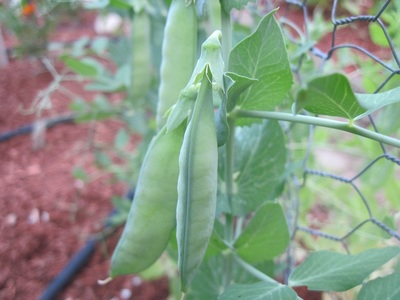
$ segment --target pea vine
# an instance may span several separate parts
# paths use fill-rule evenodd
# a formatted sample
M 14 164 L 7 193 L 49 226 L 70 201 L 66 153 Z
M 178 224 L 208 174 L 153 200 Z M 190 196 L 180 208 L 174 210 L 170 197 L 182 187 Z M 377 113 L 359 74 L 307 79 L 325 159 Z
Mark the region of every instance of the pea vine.
M 287 128 L 296 124 L 301 124 L 347 132 L 380 144 L 400 148 L 400 140 L 368 128 L 363 121 L 383 108 L 400 102 L 400 87 L 373 94 L 355 93 L 347 76 L 337 73 L 314 76 L 302 85 L 295 83 L 286 41 L 273 10 L 259 19 L 258 25 L 242 39 L 237 41 L 231 17 L 232 9 L 241 10 L 250 0 L 193 1 L 171 0 L 165 25 L 156 110 L 157 131 L 146 151 L 137 182 L 137 189 L 124 231 L 112 257 L 110 277 L 146 271 L 157 265 L 166 251 L 173 264 L 173 271 L 168 273 L 171 279 L 171 297 L 189 299 L 300 299 L 295 290 L 302 285 L 310 290 L 332 292 L 342 292 L 362 285 L 357 299 L 368 299 L 368 292 L 378 283 L 390 286 L 400 278 L 398 269 L 379 279 L 368 279 L 370 274 L 400 254 L 400 248 L 384 242 L 378 247 L 367 247 L 355 254 L 326 250 L 314 251 L 292 268 L 282 282 L 276 279 L 287 266 L 282 258 L 296 241 L 296 231 L 300 229 L 293 224 L 285 195 L 292 193 L 290 186 L 303 161 L 294 163 L 288 144 Z M 150 41 L 149 36 L 138 35 L 133 45 L 130 99 L 136 109 L 142 108 L 151 88 L 148 76 L 149 58 L 140 56 Z M 150 1 L 132 1 L 133 20 L 148 31 L 153 10 Z M 207 24 L 215 24 L 205 39 L 200 37 L 201 28 L 198 16 L 207 13 Z M 374 225 L 396 239 L 395 230 L 375 220 Z M 387 289 L 378 291 L 381 298 L 397 293 Z M 198 41 L 202 41 L 199 55 L 195 55 Z M 300 50 L 306 53 L 312 46 Z M 295 207 L 294 218 L 299 218 Z

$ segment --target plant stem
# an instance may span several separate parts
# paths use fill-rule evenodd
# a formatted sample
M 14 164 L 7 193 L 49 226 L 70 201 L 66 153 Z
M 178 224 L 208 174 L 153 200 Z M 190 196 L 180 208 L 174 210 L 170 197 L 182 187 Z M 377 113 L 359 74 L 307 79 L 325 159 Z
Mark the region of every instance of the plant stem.
M 255 277 L 263 281 L 276 284 L 278 285 L 279 283 L 262 272 L 250 264 L 243 260 L 237 255 L 234 255 L 234 257 L 237 263 L 243 267 L 246 271 Z
M 226 153 L 225 168 L 226 194 L 230 210 L 232 210 L 233 184 L 234 148 L 234 142 L 235 120 L 231 118 L 227 120 L 230 130 L 229 136 L 225 148 Z M 228 68 L 228 60 L 232 45 L 232 26 L 230 13 L 227 13 L 223 8 L 220 0 L 221 10 L 221 21 L 222 43 L 222 54 L 224 62 L 224 66 L 225 72 Z M 234 237 L 233 228 L 234 224 L 233 215 L 230 213 L 225 213 L 225 240 L 230 244 Z M 232 254 L 228 254 L 225 260 L 224 285 L 226 287 L 230 285 L 232 276 L 233 257 Z
M 225 146 L 225 172 L 226 192 L 227 200 L 230 210 L 232 211 L 233 185 L 234 154 L 234 145 L 235 119 L 228 119 L 228 123 L 230 130 L 229 136 L 227 142 Z M 233 215 L 230 213 L 225 213 L 225 240 L 230 244 L 234 237 L 233 228 L 234 224 L 233 219 Z M 226 258 L 225 262 L 224 283 L 225 287 L 229 286 L 231 280 L 233 259 L 232 254 L 228 254 Z
M 235 120 L 228 117 L 228 125 L 230 130 L 228 139 L 225 148 L 226 155 L 225 156 L 225 176 L 226 192 L 228 205 L 231 212 L 233 208 L 232 205 L 232 200 L 234 192 L 233 180 L 234 166 L 234 154 L 235 132 Z M 232 224 L 231 215 L 227 216 L 227 224 L 229 220 L 230 225 L 229 232 L 225 237 L 229 242 L 233 239 L 233 228 Z
M 222 43 L 222 54 L 225 65 L 225 71 L 227 70 L 228 66 L 228 62 L 230 51 L 232 47 L 232 31 L 231 18 L 230 13 L 226 13 L 221 4 L 221 21 Z
M 246 118 L 250 118 L 271 119 L 290 122 L 306 124 L 324 127 L 331 128 L 352 133 L 361 136 L 383 143 L 389 145 L 400 148 L 400 140 L 366 129 L 356 125 L 349 125 L 349 123 L 317 117 L 300 115 L 295 115 L 288 113 L 279 112 L 263 111 L 258 111 L 242 110 L 238 109 L 231 112 L 231 117 Z

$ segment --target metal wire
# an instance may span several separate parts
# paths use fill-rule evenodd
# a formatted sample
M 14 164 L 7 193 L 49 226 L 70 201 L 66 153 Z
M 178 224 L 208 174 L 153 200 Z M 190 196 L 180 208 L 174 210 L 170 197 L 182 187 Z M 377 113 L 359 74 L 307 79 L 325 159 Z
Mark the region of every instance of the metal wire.
M 380 17 L 392 5 L 390 0 L 384 1 L 378 12 L 373 15 L 355 15 L 342 18 L 337 17 L 339 5 L 339 1 L 333 0 L 330 19 L 332 24 L 330 47 L 326 52 L 314 45 L 298 59 L 296 64 L 292 65 L 292 69 L 299 83 L 306 81 L 302 77 L 302 67 L 305 57 L 310 56 L 321 59 L 320 71 L 322 71 L 326 62 L 333 59 L 333 54 L 340 49 L 350 49 L 355 56 L 361 53 L 389 72 L 389 76 L 383 79 L 374 93 L 378 92 L 387 86 L 390 80 L 400 75 L 400 62 L 396 52 L 396 48 L 389 34 L 385 24 Z M 363 186 L 357 181 L 367 173 L 374 171 L 370 169 L 380 161 L 385 160 L 400 166 L 400 158 L 388 152 L 388 147 L 380 142 L 381 153 L 369 162 L 350 178 L 337 174 L 309 168 L 310 162 L 309 158 L 314 138 L 314 129 L 310 126 L 310 136 L 303 160 L 303 181 L 297 179 L 291 183 L 295 185 L 295 191 L 292 195 L 297 195 L 300 206 L 302 201 L 299 190 L 307 186 L 307 177 L 315 176 L 338 182 L 349 186 L 357 195 L 350 201 L 361 201 L 369 216 L 353 227 L 343 235 L 339 236 L 324 232 L 323 228 L 319 230 L 296 223 L 292 236 L 294 240 L 296 233 L 301 232 L 340 243 L 346 252 L 350 253 L 348 241 L 360 228 L 369 223 L 374 225 L 389 235 L 395 240 L 400 241 L 400 233 L 386 225 L 378 218 L 364 195 Z M 351 24 L 356 27 L 361 23 L 377 23 L 382 30 L 383 35 L 387 41 L 394 66 L 384 59 L 351 41 L 339 44 L 337 40 L 338 29 Z M 280 19 L 281 26 L 290 43 L 303 44 L 310 40 L 310 22 L 308 14 L 310 10 L 306 0 L 302 1 L 286 0 L 286 9 Z M 302 26 L 298 25 L 291 17 L 292 12 L 302 13 Z M 378 128 L 373 117 L 369 115 L 369 123 L 375 131 L 379 132 Z M 292 257 L 287 259 L 288 270 L 284 270 L 286 274 L 290 274 L 290 269 L 293 265 Z M 292 252 L 289 248 L 287 252 L 288 256 Z M 400 195 L 398 200 L 400 208 Z

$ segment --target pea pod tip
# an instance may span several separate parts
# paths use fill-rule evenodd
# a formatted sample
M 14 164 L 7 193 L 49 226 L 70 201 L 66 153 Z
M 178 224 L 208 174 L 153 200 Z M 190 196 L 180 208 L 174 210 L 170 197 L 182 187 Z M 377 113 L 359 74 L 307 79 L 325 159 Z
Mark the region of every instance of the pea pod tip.
M 99 280 L 97 281 L 99 285 L 105 285 L 112 281 L 113 279 L 112 277 L 108 277 L 108 278 L 101 280 Z

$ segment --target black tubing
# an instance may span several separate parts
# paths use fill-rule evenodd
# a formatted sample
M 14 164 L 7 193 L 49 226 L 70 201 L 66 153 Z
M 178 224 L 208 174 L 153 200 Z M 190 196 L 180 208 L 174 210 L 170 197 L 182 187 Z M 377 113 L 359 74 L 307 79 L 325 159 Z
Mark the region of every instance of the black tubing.
M 40 297 L 39 300 L 52 300 L 56 299 L 57 295 L 68 285 L 76 274 L 82 269 L 93 254 L 95 250 L 97 239 L 93 238 L 87 241 L 85 246 L 73 256 L 67 265 L 57 276 L 50 284 L 45 291 Z
M 0 142 L 3 142 L 8 140 L 19 135 L 32 133 L 31 132 L 33 131 L 35 125 L 33 124 L 28 124 L 30 125 L 23 126 L 19 128 L 2 133 L 0 133 Z M 68 123 L 73 123 L 76 117 L 73 115 L 68 115 L 66 116 L 61 116 L 53 118 L 46 119 L 42 120 L 45 122 L 46 128 L 49 128 L 59 124 Z
M 83 268 L 94 253 L 98 238 L 91 238 L 86 242 L 85 246 L 74 255 L 65 267 L 53 280 L 44 292 L 40 297 L 39 300 L 52 300 L 56 298 L 68 285 L 79 272 Z M 129 201 L 132 201 L 134 196 L 134 188 L 130 188 L 124 197 Z M 112 226 L 106 219 L 106 221 L 103 228 L 108 228 Z M 109 216 L 111 216 L 119 211 L 113 209 Z

